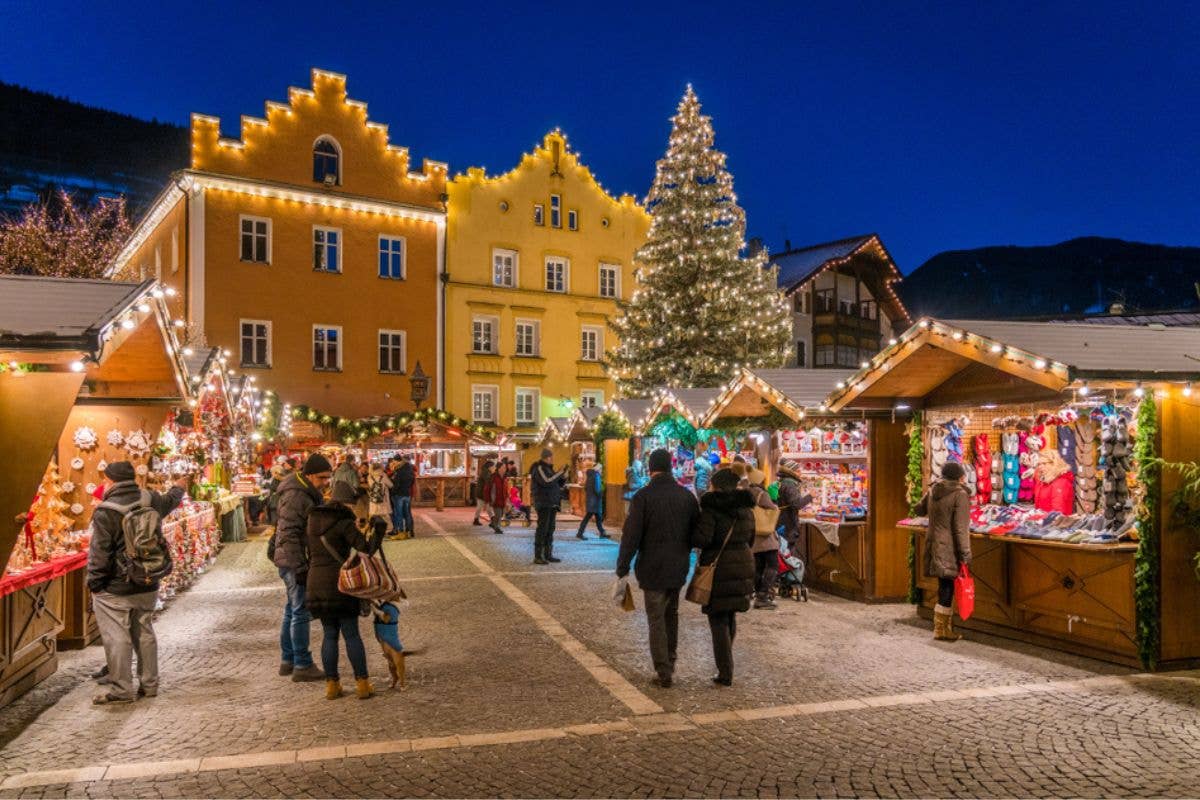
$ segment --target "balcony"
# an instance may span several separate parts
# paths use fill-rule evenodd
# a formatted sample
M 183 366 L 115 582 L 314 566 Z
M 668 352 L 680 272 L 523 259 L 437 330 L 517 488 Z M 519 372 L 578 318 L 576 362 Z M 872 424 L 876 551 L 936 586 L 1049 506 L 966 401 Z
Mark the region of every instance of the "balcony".
M 470 353 L 467 357 L 468 361 L 467 372 L 473 374 L 500 374 L 504 372 L 503 357 L 497 354 Z
M 607 379 L 604 363 L 600 361 L 584 360 L 577 360 L 577 378 L 582 379 Z
M 545 369 L 546 359 L 539 356 L 513 356 L 510 360 L 510 371 L 513 376 L 536 377 L 545 377 L 546 371 Z

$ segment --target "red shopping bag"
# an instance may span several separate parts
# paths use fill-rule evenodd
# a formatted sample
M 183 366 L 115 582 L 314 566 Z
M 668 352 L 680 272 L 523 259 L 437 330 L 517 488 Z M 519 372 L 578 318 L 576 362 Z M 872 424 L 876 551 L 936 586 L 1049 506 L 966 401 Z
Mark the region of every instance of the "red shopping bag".
M 965 621 L 972 615 L 975 603 L 975 583 L 966 564 L 962 564 L 958 575 L 955 579 L 955 587 L 954 598 L 960 618 Z

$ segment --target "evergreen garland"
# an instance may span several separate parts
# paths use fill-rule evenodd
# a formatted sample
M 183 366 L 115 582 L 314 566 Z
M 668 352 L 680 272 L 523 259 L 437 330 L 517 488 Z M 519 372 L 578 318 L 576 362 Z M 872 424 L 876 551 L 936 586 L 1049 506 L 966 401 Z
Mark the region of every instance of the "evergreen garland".
M 924 482 L 923 466 L 924 462 L 923 427 L 923 415 L 918 411 L 913 414 L 909 429 L 908 463 L 906 477 L 906 492 L 910 516 L 916 514 L 916 508 L 923 496 Z M 917 530 L 911 530 L 907 557 L 909 572 L 909 588 L 907 600 L 914 605 L 922 602 L 922 593 L 917 584 L 916 544 Z
M 441 409 L 432 408 L 403 413 L 354 419 L 331 415 L 304 405 L 297 405 L 292 408 L 292 419 L 305 420 L 334 428 L 343 444 L 350 445 L 357 441 L 365 441 L 368 437 L 380 435 L 387 429 L 400 429 L 410 425 L 428 422 L 437 422 L 444 425 L 459 428 L 485 439 L 494 440 L 496 436 L 495 432 Z
M 617 439 L 628 439 L 632 434 L 632 429 L 624 417 L 613 411 L 605 411 L 598 416 L 593 424 L 592 436 L 597 458 L 603 458 L 603 443 L 608 440 Z
M 1135 597 L 1138 653 L 1143 666 L 1149 669 L 1155 668 L 1160 650 L 1160 544 L 1157 518 L 1161 491 L 1161 462 L 1156 457 L 1155 444 L 1158 432 L 1158 423 L 1156 403 L 1152 396 L 1147 396 L 1139 405 L 1137 413 L 1137 434 L 1134 449 L 1139 481 L 1144 491 L 1143 497 L 1136 511 L 1139 537 L 1139 542 L 1135 557 Z

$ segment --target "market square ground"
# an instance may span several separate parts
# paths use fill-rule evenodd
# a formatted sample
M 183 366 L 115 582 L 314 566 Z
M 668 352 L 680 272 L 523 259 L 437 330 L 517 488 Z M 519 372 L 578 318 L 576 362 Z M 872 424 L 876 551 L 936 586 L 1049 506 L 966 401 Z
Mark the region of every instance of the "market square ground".
M 127 707 L 93 708 L 88 673 L 103 661 L 98 647 L 64 655 L 58 674 L 0 713 L 0 795 L 5 797 L 718 796 L 1196 796 L 1200 781 L 1200 673 L 1141 675 L 1102 663 L 979 636 L 954 644 L 936 643 L 908 605 L 862 605 L 815 593 L 809 604 L 784 602 L 777 612 L 750 612 L 739 629 L 735 686 L 716 690 L 707 627 L 695 607 L 683 608 L 679 674 L 672 690 L 652 689 L 643 618 L 612 611 L 607 601 L 617 544 L 594 539 L 578 543 L 562 522 L 556 550 L 563 564 L 531 567 L 532 531 L 517 526 L 501 537 L 471 526 L 468 511 L 418 513 L 418 539 L 387 545 L 413 600 L 401 626 L 405 644 L 424 651 L 410 659 L 408 691 L 387 691 L 383 658 L 368 640 L 369 664 L 381 695 L 369 701 L 324 701 L 321 684 L 295 684 L 275 675 L 282 587 L 258 542 L 227 545 L 213 569 L 159 617 L 162 694 Z

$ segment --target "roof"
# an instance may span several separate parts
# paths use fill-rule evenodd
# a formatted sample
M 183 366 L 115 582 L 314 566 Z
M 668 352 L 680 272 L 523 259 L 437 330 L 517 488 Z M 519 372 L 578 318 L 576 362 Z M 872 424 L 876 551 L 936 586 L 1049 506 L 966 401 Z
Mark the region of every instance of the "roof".
M 590 407 L 582 406 L 577 409 L 578 413 L 582 416 L 589 426 L 594 423 L 597 418 L 604 412 L 604 409 L 599 407 Z
M 62 345 L 64 339 L 76 343 L 96 337 L 100 330 L 111 323 L 139 299 L 152 285 L 151 281 L 137 283 L 90 279 L 77 279 L 31 276 L 0 276 L 0 340 L 21 341 L 24 346 L 53 348 Z
M 1078 377 L 1100 376 L 1149 377 L 1159 375 L 1200 376 L 1200 328 L 1155 328 L 1085 323 L 1038 323 L 999 321 L 945 320 L 946 324 L 1064 364 Z
M 721 391 L 719 388 L 685 388 L 681 389 L 667 388 L 660 391 L 669 392 L 680 404 L 684 406 L 698 419 L 703 418 L 707 413 Z
M 805 282 L 819 271 L 829 262 L 848 258 L 874 238 L 875 234 L 868 234 L 802 248 L 789 250 L 774 256 L 769 260 L 779 268 L 779 284 L 781 288 L 788 289 Z
M 761 369 L 747 370 L 753 375 L 781 393 L 785 399 L 801 409 L 812 409 L 820 407 L 839 382 L 843 382 L 855 371 L 850 369 L 822 369 L 783 368 L 779 369 Z
M 610 407 L 622 415 L 631 425 L 635 425 L 649 413 L 654 403 L 653 399 L 645 398 L 626 398 L 611 401 Z
M 1133 327 L 1141 326 L 1162 325 L 1169 327 L 1193 327 L 1200 326 L 1200 311 L 1165 311 L 1137 314 L 1107 314 L 1071 319 L 1048 320 L 1059 323 L 1084 323 L 1088 324 Z

